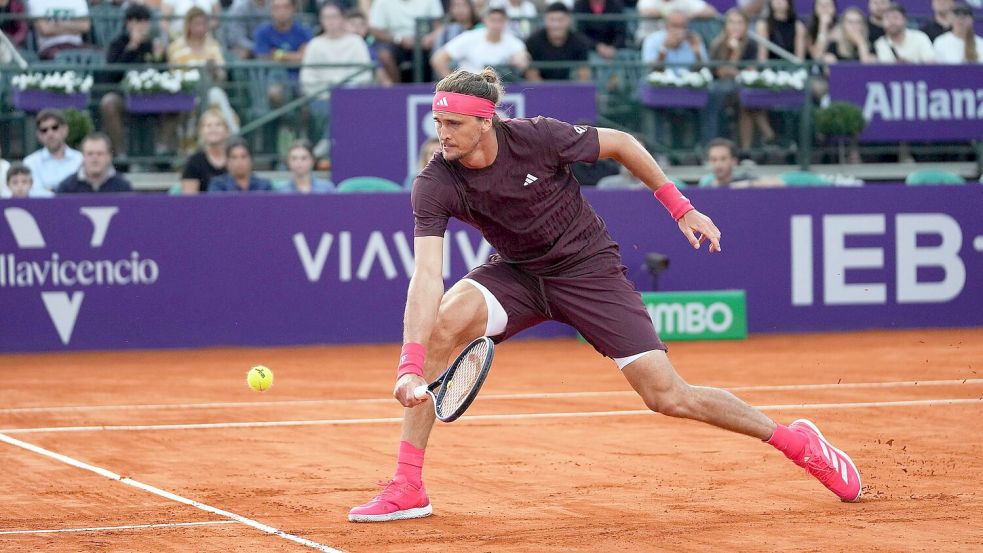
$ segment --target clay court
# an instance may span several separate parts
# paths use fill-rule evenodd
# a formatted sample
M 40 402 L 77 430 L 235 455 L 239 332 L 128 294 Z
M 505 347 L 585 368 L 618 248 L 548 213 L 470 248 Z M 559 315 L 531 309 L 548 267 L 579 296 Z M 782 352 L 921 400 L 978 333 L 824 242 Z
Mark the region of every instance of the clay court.
M 434 432 L 424 474 L 435 512 L 431 518 L 382 524 L 347 523 L 346 510 L 376 494 L 375 482 L 391 476 L 402 408 L 389 397 L 398 345 L 261 349 L 217 349 L 1 356 L 0 367 L 6 378 L 0 397 L 0 461 L 5 469 L 0 530 L 0 551 L 354 551 L 827 551 L 968 551 L 983 544 L 983 437 L 978 423 L 983 411 L 983 328 L 809 335 L 759 335 L 742 342 L 670 343 L 672 359 L 690 383 L 727 387 L 783 423 L 808 415 L 834 444 L 850 453 L 863 476 L 864 496 L 859 504 L 844 504 L 778 452 L 751 439 L 646 412 L 612 363 L 574 340 L 512 341 L 499 347 L 489 380 L 465 417 Z M 261 394 L 250 391 L 243 380 L 249 365 L 266 364 L 277 374 L 273 389 Z

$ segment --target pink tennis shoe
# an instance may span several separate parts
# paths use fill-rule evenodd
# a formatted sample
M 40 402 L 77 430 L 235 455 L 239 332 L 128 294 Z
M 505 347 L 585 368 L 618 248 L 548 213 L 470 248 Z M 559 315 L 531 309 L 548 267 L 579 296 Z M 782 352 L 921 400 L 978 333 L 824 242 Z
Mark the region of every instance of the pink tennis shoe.
M 426 517 L 432 515 L 432 507 L 423 484 L 417 487 L 407 481 L 404 476 L 397 474 L 393 479 L 383 484 L 384 489 L 369 502 L 351 509 L 347 519 L 352 522 L 379 522 Z
M 804 468 L 844 502 L 853 502 L 859 500 L 862 490 L 859 472 L 852 460 L 847 454 L 831 445 L 824 437 L 814 423 L 804 419 L 798 419 L 788 426 L 789 430 L 799 433 L 807 438 L 808 442 L 800 459 L 792 459 L 796 464 Z

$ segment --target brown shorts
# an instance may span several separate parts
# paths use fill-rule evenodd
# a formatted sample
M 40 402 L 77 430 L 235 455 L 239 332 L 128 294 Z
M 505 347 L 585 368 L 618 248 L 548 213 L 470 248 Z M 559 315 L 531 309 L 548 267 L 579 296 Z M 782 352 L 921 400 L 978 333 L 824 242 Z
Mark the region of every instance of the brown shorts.
M 508 322 L 504 333 L 490 338 L 499 343 L 523 330 L 549 320 L 561 322 L 573 326 L 600 354 L 613 358 L 627 357 L 648 351 L 667 349 L 656 333 L 651 320 L 633 284 L 626 276 L 627 270 L 616 255 L 604 255 L 572 268 L 557 276 L 539 277 L 503 261 L 496 254 L 487 263 L 473 269 L 466 277 L 476 281 L 488 289 L 500 303 L 508 315 Z

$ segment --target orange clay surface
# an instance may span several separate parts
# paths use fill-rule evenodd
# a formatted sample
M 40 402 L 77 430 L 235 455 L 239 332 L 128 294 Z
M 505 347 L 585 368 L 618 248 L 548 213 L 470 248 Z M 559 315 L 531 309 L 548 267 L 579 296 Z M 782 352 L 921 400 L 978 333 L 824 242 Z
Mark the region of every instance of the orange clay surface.
M 264 349 L 223 349 L 0 356 L 0 433 L 329 547 L 351 552 L 490 551 L 980 551 L 983 539 L 983 328 L 806 335 L 766 335 L 739 342 L 671 343 L 671 359 L 690 383 L 726 387 L 783 423 L 808 415 L 835 445 L 851 454 L 862 473 L 865 495 L 859 504 L 844 504 L 770 446 L 700 424 L 647 413 L 613 364 L 574 340 L 512 341 L 499 346 L 490 378 L 465 418 L 438 426 L 431 440 L 424 473 L 435 516 L 397 523 L 355 524 L 346 521 L 347 509 L 372 497 L 393 469 L 401 409 L 390 397 L 398 345 Z M 306 551 L 309 547 L 7 443 L 1 443 L 0 551 Z M 260 395 L 246 388 L 245 373 L 251 365 L 265 364 L 275 371 L 274 388 Z M 229 424 L 308 421 L 268 427 Z M 215 423 L 201 428 L 173 428 L 166 425 Z M 514 394 L 558 394 L 515 399 Z M 507 414 L 548 414 L 539 416 L 487 417 Z M 110 529 L 47 533 L 87 528 Z

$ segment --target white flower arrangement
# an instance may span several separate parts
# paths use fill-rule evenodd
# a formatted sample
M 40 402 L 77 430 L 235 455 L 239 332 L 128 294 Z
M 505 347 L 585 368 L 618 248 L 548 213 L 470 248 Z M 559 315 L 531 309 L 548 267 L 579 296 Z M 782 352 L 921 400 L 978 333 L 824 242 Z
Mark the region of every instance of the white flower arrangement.
M 646 82 L 652 86 L 661 87 L 671 87 L 701 89 L 707 88 L 713 80 L 713 76 L 711 72 L 708 68 L 703 68 L 698 71 L 693 71 L 686 69 L 671 69 L 663 71 L 654 71 L 646 77 Z
M 93 85 L 93 75 L 83 75 L 70 70 L 63 72 L 42 73 L 38 72 L 19 74 L 12 78 L 12 85 L 19 90 L 39 90 L 63 94 L 89 94 Z
M 192 92 L 201 80 L 200 72 L 196 69 L 188 70 L 177 70 L 159 71 L 151 68 L 141 71 L 132 70 L 127 72 L 122 84 L 124 89 L 131 94 L 148 94 L 165 93 L 176 94 L 180 92 Z
M 793 72 L 789 71 L 781 70 L 776 71 L 769 68 L 759 72 L 754 69 L 746 69 L 740 72 L 737 77 L 737 82 L 743 86 L 749 88 L 755 88 L 777 90 L 804 90 L 808 76 L 806 70 L 802 69 Z

